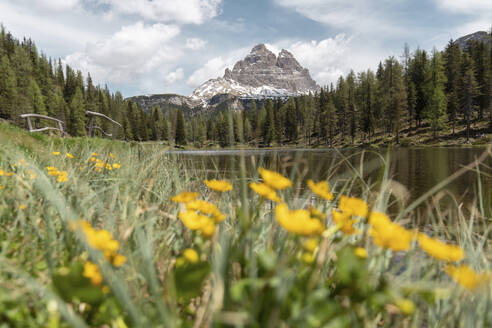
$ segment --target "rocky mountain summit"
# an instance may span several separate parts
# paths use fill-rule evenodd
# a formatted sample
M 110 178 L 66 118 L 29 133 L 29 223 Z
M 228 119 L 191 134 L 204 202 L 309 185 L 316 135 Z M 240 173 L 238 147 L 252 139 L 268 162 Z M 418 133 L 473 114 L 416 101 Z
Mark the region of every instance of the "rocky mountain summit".
M 483 42 L 489 45 L 492 41 L 488 33 L 484 31 L 479 31 L 459 38 L 455 41 L 462 49 L 466 48 L 468 42 L 470 41 L 474 41 Z
M 260 44 L 252 48 L 251 52 L 242 60 L 238 61 L 234 66 L 232 70 L 226 69 L 223 77 L 208 80 L 200 86 L 192 93 L 191 98 L 205 103 L 215 95 L 225 93 L 248 98 L 256 98 L 292 96 L 318 91 L 319 87 L 311 77 L 308 70 L 302 67 L 291 53 L 283 48 L 278 57 L 263 44 Z
M 157 106 L 164 112 L 170 109 L 182 108 L 187 111 L 196 112 L 206 109 L 214 109 L 226 107 L 236 110 L 245 107 L 242 105 L 253 99 L 264 100 L 268 98 L 283 98 L 317 92 L 320 88 L 312 78 L 308 70 L 302 67 L 291 53 L 284 49 L 277 56 L 262 43 L 252 48 L 251 52 L 243 59 L 237 62 L 232 69 L 227 68 L 223 76 L 208 80 L 197 88 L 190 97 L 171 94 L 162 94 L 132 97 L 145 111 L 150 112 L 151 108 Z

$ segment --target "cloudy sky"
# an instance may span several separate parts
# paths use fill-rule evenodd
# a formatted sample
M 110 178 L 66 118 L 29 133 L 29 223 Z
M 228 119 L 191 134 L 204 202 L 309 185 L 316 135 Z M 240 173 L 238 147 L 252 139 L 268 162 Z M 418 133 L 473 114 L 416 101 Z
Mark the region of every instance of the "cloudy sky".
M 377 63 L 389 55 L 399 56 L 406 41 L 413 50 L 418 47 L 431 50 L 434 45 L 441 50 L 449 40 L 480 30 L 488 30 L 492 25 L 492 1 L 486 0 L 226 0 L 0 0 L 0 22 L 18 38 L 29 37 L 35 41 L 39 49 L 52 58 L 60 58 L 76 69 L 91 73 L 93 80 L 101 84 L 107 84 L 113 91 L 120 90 L 125 97 L 142 94 L 169 93 L 190 94 L 193 89 L 208 79 L 223 75 L 224 70 L 246 55 L 255 44 L 264 43 L 276 53 L 283 48 L 290 50 L 320 85 L 328 84 L 351 69 L 358 71 L 376 67 Z

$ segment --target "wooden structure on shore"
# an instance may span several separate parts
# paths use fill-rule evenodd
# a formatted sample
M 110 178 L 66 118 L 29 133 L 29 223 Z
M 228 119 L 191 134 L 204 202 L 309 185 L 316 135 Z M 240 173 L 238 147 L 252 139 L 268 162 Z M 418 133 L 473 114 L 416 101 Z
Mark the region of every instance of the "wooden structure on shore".
M 59 131 L 63 138 L 67 134 L 63 128 L 64 122 L 58 119 L 49 116 L 38 114 L 33 114 L 29 113 L 27 114 L 21 114 L 20 117 L 26 119 L 27 125 L 29 132 L 38 132 L 50 130 L 54 130 Z M 120 123 L 101 113 L 89 111 L 86 111 L 86 115 L 90 121 L 86 127 L 87 131 L 87 135 L 90 137 L 94 137 L 96 130 L 99 130 L 105 136 L 109 137 L 113 137 L 113 134 L 105 132 L 101 127 L 95 125 L 95 120 L 97 117 L 108 120 L 114 125 L 122 127 Z M 32 118 L 37 119 L 43 119 L 53 121 L 57 123 L 58 127 L 50 127 L 48 126 L 40 128 L 35 128 L 31 120 Z
M 99 130 L 104 135 L 108 137 L 113 137 L 112 133 L 108 133 L 104 131 L 101 127 L 95 125 L 95 118 L 98 117 L 105 119 L 109 121 L 115 125 L 122 127 L 121 124 L 113 120 L 107 116 L 101 113 L 89 111 L 86 111 L 86 116 L 90 117 L 89 118 L 89 123 L 87 127 L 88 135 L 89 137 L 93 137 L 94 135 L 95 130 Z
M 49 116 L 37 114 L 23 114 L 19 116 L 26 119 L 29 132 L 38 132 L 50 130 L 55 130 L 59 131 L 62 137 L 67 133 L 63 130 L 63 126 L 64 122 L 60 120 Z M 32 122 L 31 123 L 31 118 L 40 119 L 44 119 L 53 121 L 57 122 L 58 128 L 56 127 L 50 127 L 34 128 Z

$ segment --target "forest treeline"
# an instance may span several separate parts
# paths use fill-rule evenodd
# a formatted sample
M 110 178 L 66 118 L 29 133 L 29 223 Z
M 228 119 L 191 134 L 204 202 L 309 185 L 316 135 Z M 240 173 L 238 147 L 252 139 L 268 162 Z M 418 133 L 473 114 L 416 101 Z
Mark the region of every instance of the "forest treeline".
M 472 124 L 487 121 L 489 132 L 492 127 L 492 43 L 473 41 L 463 50 L 452 39 L 442 52 L 435 50 L 429 53 L 421 48 L 411 52 L 408 46 L 404 47 L 403 55 L 399 58 L 391 57 L 380 63 L 376 72 L 369 70 L 357 73 L 352 71 L 345 77 L 340 77 L 336 84 L 323 87 L 319 93 L 290 98 L 286 101 L 275 99 L 259 102 L 252 101 L 247 109 L 239 111 L 225 110 L 213 115 L 209 113 L 192 115 L 184 110 L 169 110 L 164 114 L 156 107 L 146 114 L 134 101 L 124 100 L 120 92 L 112 93 L 105 87 L 94 85 L 90 76 L 84 77 L 81 72 L 39 53 L 31 39 L 16 40 L 2 25 L 0 32 L 0 117 L 22 126 L 26 123 L 18 115 L 25 113 L 35 113 L 47 115 L 63 120 L 70 136 L 82 136 L 86 134 L 86 110 L 103 113 L 121 123 L 124 128 L 116 129 L 115 138 L 138 141 L 165 140 L 171 144 L 191 144 L 198 147 L 216 144 L 231 146 L 238 143 L 266 146 L 287 144 L 328 145 L 353 144 L 357 142 L 371 142 L 375 137 L 387 136 L 398 144 L 402 135 L 418 134 L 422 126 L 429 128 L 434 138 L 447 131 L 454 135 L 456 127 L 465 126 L 465 130 L 461 132 L 468 140 Z M 112 131 L 111 122 L 98 120 L 97 124 L 106 131 Z

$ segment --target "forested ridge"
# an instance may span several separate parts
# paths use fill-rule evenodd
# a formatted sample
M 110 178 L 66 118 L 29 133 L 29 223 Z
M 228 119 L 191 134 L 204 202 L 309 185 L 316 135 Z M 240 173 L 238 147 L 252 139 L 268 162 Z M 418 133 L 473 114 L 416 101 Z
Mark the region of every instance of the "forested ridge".
M 116 138 L 136 141 L 161 140 L 174 144 L 201 147 L 219 145 L 249 144 L 255 146 L 336 146 L 377 143 L 407 143 L 410 137 L 421 143 L 425 139 L 418 136 L 427 136 L 427 140 L 456 139 L 468 140 L 492 131 L 492 42 L 471 41 L 464 50 L 452 39 L 443 51 L 434 50 L 430 53 L 421 49 L 411 50 L 405 45 L 401 58 L 390 57 L 379 63 L 377 71 L 351 72 L 345 77 L 340 77 L 336 83 L 323 87 L 319 93 L 291 98 L 286 101 L 275 99 L 259 102 L 252 101 L 245 111 L 221 110 L 214 113 L 170 109 L 164 115 L 157 107 L 146 113 L 132 101 L 124 99 L 119 92 L 111 93 L 107 87 L 95 86 L 90 76 L 84 77 L 81 72 L 39 53 L 31 39 L 16 40 L 3 26 L 0 32 L 0 117 L 21 126 L 26 123 L 18 116 L 23 113 L 44 114 L 64 120 L 69 135 L 82 136 L 86 134 L 86 110 L 103 113 L 124 125 L 116 134 Z M 97 122 L 106 131 L 113 129 L 108 121 Z

